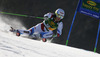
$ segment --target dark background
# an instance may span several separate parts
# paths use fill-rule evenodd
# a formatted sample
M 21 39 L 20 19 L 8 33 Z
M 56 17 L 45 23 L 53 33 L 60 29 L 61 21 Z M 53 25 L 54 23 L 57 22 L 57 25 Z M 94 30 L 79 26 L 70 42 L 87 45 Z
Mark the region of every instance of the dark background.
M 0 11 L 12 13 L 23 14 L 28 15 L 43 17 L 43 15 L 49 12 L 56 12 L 54 11 L 58 8 L 63 8 L 61 9 L 65 10 L 65 18 L 63 20 L 64 26 L 63 30 L 63 34 L 58 38 L 53 39 L 53 41 L 51 42 L 58 44 L 66 45 L 66 42 L 69 30 L 72 22 L 76 7 L 77 7 L 78 1 L 79 0 L 0 0 Z M 79 48 L 87 50 L 93 51 L 94 49 L 96 39 L 98 27 L 99 22 L 98 19 L 93 18 L 85 15 L 83 14 L 77 13 L 77 14 L 72 30 L 69 40 L 68 46 L 76 47 Z M 19 19 L 21 22 L 22 20 L 22 22 L 27 29 L 37 24 L 38 23 L 42 22 L 44 20 L 33 18 L 28 18 L 24 17 L 14 16 L 8 15 L 12 18 L 14 17 Z M 97 52 L 100 53 L 100 39 L 99 39 L 97 48 Z

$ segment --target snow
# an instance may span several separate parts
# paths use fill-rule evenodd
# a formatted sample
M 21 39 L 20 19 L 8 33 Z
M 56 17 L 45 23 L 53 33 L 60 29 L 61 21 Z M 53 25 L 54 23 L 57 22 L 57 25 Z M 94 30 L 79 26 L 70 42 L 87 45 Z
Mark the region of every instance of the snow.
M 0 19 L 0 57 L 100 57 L 100 54 L 89 51 L 88 51 L 81 49 L 71 47 L 57 44 L 52 43 L 48 42 L 37 41 L 35 40 L 29 39 L 22 37 L 18 37 L 13 34 L 9 32 L 10 25 L 9 25 L 2 20 L 3 19 L 5 18 L 1 16 Z

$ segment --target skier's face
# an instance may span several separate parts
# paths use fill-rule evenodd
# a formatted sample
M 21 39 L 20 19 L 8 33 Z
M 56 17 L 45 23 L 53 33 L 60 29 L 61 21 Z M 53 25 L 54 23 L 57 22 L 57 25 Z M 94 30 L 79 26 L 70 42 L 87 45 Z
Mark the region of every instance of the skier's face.
M 64 16 L 60 14 L 56 14 L 57 17 L 61 19 L 65 18 L 64 17 Z
M 61 20 L 59 17 L 56 17 L 55 21 L 57 21 L 57 22 Z

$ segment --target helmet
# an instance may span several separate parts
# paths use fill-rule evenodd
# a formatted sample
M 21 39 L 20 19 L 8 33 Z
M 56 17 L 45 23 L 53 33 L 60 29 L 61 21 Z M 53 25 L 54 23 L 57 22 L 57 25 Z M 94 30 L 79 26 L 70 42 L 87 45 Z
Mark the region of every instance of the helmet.
M 65 14 L 64 10 L 60 8 L 58 8 L 55 12 L 56 16 L 60 18 L 61 19 L 63 19 Z

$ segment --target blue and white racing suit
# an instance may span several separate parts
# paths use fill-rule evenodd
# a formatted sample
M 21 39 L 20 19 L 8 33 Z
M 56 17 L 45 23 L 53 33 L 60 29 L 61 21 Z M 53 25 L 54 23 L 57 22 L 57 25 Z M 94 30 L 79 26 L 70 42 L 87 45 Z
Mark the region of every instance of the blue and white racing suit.
M 53 37 L 54 33 L 53 35 L 53 30 L 47 29 L 51 26 L 50 25 L 45 23 L 45 19 L 43 22 L 38 24 L 35 26 L 34 26 L 28 30 L 17 30 L 21 33 L 19 34 L 27 34 L 31 36 L 35 34 L 33 33 L 39 33 L 40 34 L 40 38 L 49 38 Z M 58 25 L 56 29 L 57 29 L 57 33 L 56 36 L 58 37 L 62 34 L 63 24 L 62 22 L 58 22 L 57 25 Z M 52 20 L 53 16 L 52 18 L 53 13 L 48 13 L 43 16 L 45 17 L 46 15 L 46 18 L 51 18 Z M 25 33 L 25 31 L 28 31 L 30 33 Z

